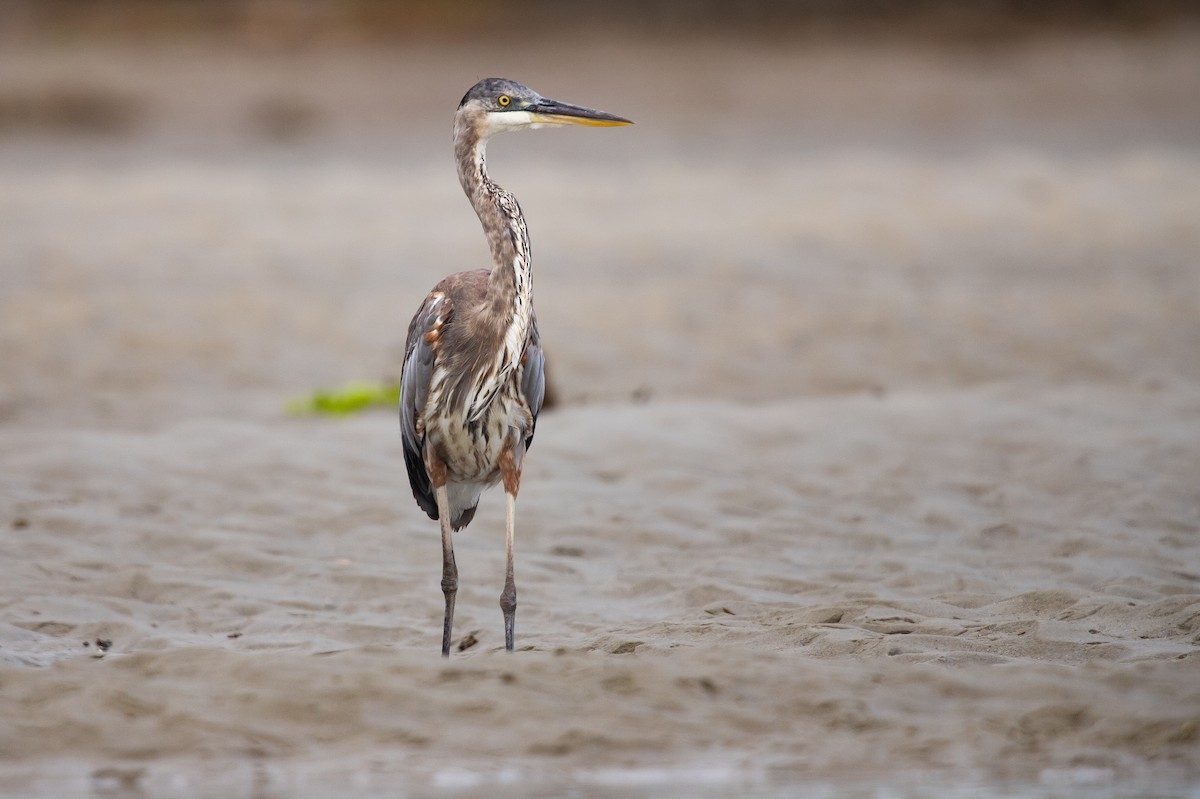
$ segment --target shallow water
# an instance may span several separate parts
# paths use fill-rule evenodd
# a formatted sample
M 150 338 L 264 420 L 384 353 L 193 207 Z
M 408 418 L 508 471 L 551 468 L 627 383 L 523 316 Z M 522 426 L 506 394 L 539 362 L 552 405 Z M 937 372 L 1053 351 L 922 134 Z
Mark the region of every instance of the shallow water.
M 1197 799 L 1200 795 L 1200 781 L 1179 777 L 1118 778 L 1106 769 L 1047 770 L 1035 782 L 956 777 L 942 774 L 832 779 L 721 765 L 718 761 L 647 768 L 560 769 L 521 765 L 481 768 L 453 766 L 427 771 L 418 766 L 407 771 L 382 756 L 357 765 L 258 761 L 158 764 L 96 767 L 76 762 L 59 762 L 38 767 L 0 769 L 0 795 L 7 799 L 53 797 L 65 799 L 207 799 L 284 799 L 442 797 L 449 799 L 511 799 L 541 797 L 613 799 L 713 799 L 736 796 L 745 799 L 774 799 L 793 796 L 808 799 L 1089 799 Z
M 0 795 L 7 798 L 118 799 L 158 798 L 285 799 L 443 797 L 450 799 L 545 797 L 613 799 L 741 797 L 745 799 L 800 797 L 811 799 L 1200 799 L 1200 781 L 1181 775 L 1118 776 L 1107 769 L 1049 769 L 1033 780 L 1001 780 L 939 773 L 829 777 L 813 777 L 776 769 L 747 769 L 736 763 L 721 764 L 720 758 L 648 768 L 552 768 L 545 764 L 459 765 L 431 769 L 419 763 L 402 764 L 383 751 L 375 757 L 363 756 L 352 763 L 314 761 L 298 763 L 264 761 L 127 763 L 105 767 L 77 761 L 56 761 L 0 769 Z

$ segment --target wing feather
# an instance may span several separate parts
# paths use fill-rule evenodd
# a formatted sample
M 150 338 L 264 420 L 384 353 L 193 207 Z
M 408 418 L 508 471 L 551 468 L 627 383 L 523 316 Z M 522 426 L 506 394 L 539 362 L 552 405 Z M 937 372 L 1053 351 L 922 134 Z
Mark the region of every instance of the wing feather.
M 405 460 L 410 483 L 415 500 L 431 519 L 439 519 L 435 495 L 424 461 L 425 434 L 420 420 L 423 416 L 433 375 L 436 343 L 429 341 L 449 319 L 453 312 L 450 299 L 436 290 L 426 298 L 410 323 L 406 342 L 405 357 L 401 379 L 400 406 L 400 424 Z
M 531 318 L 531 330 L 522 361 L 522 372 L 520 380 L 521 390 L 532 417 L 532 423 L 525 439 L 526 450 L 531 445 L 538 415 L 542 407 L 545 391 L 545 358 L 540 342 L 540 336 L 537 325 L 536 314 Z

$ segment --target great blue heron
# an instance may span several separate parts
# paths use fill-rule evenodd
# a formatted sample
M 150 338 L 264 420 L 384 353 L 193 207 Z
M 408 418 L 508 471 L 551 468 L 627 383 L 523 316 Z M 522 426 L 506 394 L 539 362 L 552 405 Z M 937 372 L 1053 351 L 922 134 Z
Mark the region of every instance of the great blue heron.
M 458 581 L 451 535 L 472 521 L 482 490 L 503 481 L 507 501 L 505 585 L 499 601 L 504 617 L 506 650 L 513 650 L 516 600 L 513 560 L 515 506 L 524 455 L 531 442 L 544 393 L 544 359 L 532 303 L 530 247 L 526 224 L 515 198 L 489 179 L 485 166 L 485 146 L 491 134 L 550 125 L 613 126 L 631 124 L 630 120 L 608 113 L 543 98 L 528 87 L 507 79 L 489 78 L 476 83 L 463 97 L 454 118 L 454 146 L 460 183 L 480 219 L 491 249 L 494 267 L 453 274 L 439 282 L 423 302 L 409 325 L 402 376 L 400 415 L 405 460 L 414 498 L 431 519 L 440 520 L 443 557 L 442 588 L 446 600 L 441 654 L 448 657 Z

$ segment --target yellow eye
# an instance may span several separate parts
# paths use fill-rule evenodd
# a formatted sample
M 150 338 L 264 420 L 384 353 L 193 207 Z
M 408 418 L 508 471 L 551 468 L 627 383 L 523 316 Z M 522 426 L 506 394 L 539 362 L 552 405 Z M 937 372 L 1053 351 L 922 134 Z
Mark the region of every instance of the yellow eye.
M 497 100 L 498 104 L 503 107 L 507 107 L 511 101 L 510 97 L 507 95 L 500 95 Z

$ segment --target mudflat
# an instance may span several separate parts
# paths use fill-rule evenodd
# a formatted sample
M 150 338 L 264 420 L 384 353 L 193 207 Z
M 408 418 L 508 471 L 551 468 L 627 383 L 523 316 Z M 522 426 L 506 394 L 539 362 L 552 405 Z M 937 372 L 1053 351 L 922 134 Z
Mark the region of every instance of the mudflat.
M 330 47 L 279 51 L 195 41 L 179 45 L 32 45 L 0 51 L 0 97 L 93 98 L 91 115 L 14 102 L 0 136 L 0 785 L 200 791 L 205 782 L 284 789 L 308 768 L 367 790 L 396 778 L 412 789 L 521 794 L 522 786 L 655 780 L 720 785 L 936 775 L 1092 784 L 1162 775 L 1193 785 L 1200 765 L 1200 149 L 1200 32 L 1183 29 L 1136 36 L 1054 35 L 981 48 L 902 42 L 589 39 L 520 56 L 498 46 Z M 487 493 L 474 523 L 456 538 L 460 577 L 455 654 L 442 661 L 439 532 L 410 499 L 394 412 L 336 418 L 286 415 L 287 399 L 350 380 L 396 378 L 408 318 L 444 273 L 486 265 L 487 250 L 450 162 L 449 121 L 463 90 L 493 73 L 524 81 L 546 95 L 630 116 L 633 129 L 535 132 L 493 142 L 491 174 L 522 201 L 533 237 L 536 305 L 558 403 L 540 418 L 517 509 L 517 653 L 502 652 L 503 495 Z

